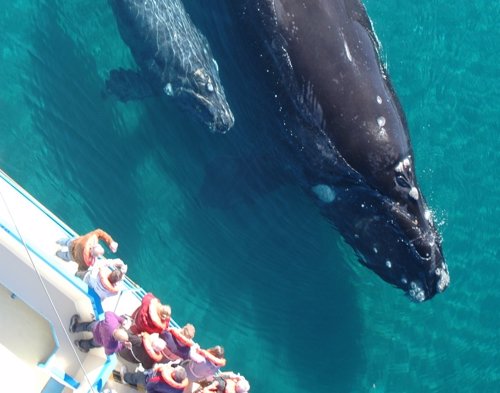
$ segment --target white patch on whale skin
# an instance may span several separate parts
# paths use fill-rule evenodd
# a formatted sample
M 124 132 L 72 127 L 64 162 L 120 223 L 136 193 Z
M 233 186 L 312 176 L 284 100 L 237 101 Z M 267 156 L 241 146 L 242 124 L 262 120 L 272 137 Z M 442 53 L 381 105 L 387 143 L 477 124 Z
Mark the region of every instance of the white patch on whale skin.
M 409 196 L 415 200 L 417 200 L 419 199 L 419 195 L 418 191 L 416 187 L 412 187 L 409 192 Z
M 386 129 L 383 127 L 381 127 L 378 133 L 378 138 L 381 140 L 386 140 L 388 136 L 387 133 Z
M 217 72 L 219 72 L 219 68 L 218 64 L 216 60 L 212 58 L 212 62 L 213 62 Z
M 384 127 L 386 123 L 386 118 L 383 116 L 379 116 L 377 119 L 377 124 L 379 128 L 378 134 L 377 135 L 379 139 L 383 140 L 387 139 L 387 132 L 385 128 Z
M 167 83 L 163 89 L 166 95 L 171 96 L 173 96 L 173 88 L 171 84 L 172 83 Z
M 392 268 L 392 262 L 390 260 L 386 260 L 385 264 L 389 269 Z
M 289 55 L 288 51 L 283 47 L 283 57 L 285 61 L 287 67 L 290 72 L 293 72 L 293 67 L 292 62 Z
M 436 267 L 435 274 L 440 277 L 436 285 L 436 288 L 439 293 L 443 292 L 448 286 L 450 282 L 450 277 L 448 272 L 446 268 L 446 266 L 445 266 L 441 269 Z
M 400 161 L 396 167 L 395 166 L 395 171 L 399 173 L 402 173 L 403 171 L 403 163 L 401 162 Z
M 348 46 L 346 41 L 344 39 L 344 46 L 346 54 L 347 57 L 350 62 L 352 62 L 352 57 Z
M 333 189 L 329 186 L 324 184 L 319 184 L 313 187 L 312 186 L 312 190 L 317 196 L 320 200 L 326 203 L 330 203 L 334 201 L 335 197 L 335 193 Z
M 423 289 L 422 284 L 418 281 L 412 281 L 410 284 L 410 289 L 408 293 L 412 300 L 419 303 L 423 302 L 425 299 L 425 293 Z
M 382 98 L 381 97 L 377 95 L 376 99 L 378 104 L 382 104 Z

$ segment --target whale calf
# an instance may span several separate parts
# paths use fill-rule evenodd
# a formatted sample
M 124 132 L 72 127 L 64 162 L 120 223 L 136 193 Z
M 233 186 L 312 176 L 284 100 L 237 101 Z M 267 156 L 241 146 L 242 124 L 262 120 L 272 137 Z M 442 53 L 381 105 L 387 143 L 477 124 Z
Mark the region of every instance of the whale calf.
M 445 290 L 449 283 L 448 268 L 442 253 L 441 239 L 416 179 L 414 163 L 415 159 L 404 113 L 379 54 L 379 44 L 364 5 L 358 0 L 257 0 L 250 2 L 241 2 L 238 12 L 246 18 L 269 61 L 261 70 L 272 67 L 279 79 L 275 93 L 282 108 L 286 108 L 286 132 L 299 157 L 304 186 L 319 205 L 323 214 L 329 219 L 355 251 L 361 263 L 376 273 L 384 280 L 403 290 L 413 301 L 422 302 Z
M 109 0 L 115 16 L 122 39 L 128 46 L 139 69 L 138 71 L 121 69 L 112 70 L 106 82 L 106 90 L 124 101 L 162 94 L 173 98 L 182 106 L 194 112 L 212 131 L 224 133 L 234 125 L 234 117 L 226 98 L 220 79 L 218 66 L 213 56 L 207 40 L 194 25 L 184 8 L 180 0 Z

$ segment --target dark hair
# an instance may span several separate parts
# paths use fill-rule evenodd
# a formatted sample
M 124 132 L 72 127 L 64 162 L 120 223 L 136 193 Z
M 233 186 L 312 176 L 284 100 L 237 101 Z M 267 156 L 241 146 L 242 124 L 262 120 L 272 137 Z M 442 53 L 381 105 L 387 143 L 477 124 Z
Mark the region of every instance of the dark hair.
M 115 269 L 109 274 L 108 279 L 111 284 L 114 285 L 118 282 L 123 279 L 123 272 L 119 269 Z
M 211 354 L 220 359 L 223 359 L 224 357 L 224 348 L 221 346 L 218 345 L 207 349 L 207 352 L 211 353 Z
M 185 370 L 184 367 L 180 366 L 179 366 L 175 368 L 172 374 L 173 380 L 179 383 L 181 383 L 186 377 L 187 379 L 187 375 Z

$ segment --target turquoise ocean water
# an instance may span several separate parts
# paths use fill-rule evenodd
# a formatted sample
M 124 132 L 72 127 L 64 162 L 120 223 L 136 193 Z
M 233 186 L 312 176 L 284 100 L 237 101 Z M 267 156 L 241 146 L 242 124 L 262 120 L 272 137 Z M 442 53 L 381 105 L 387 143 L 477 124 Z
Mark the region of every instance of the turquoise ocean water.
M 155 98 L 125 104 L 101 97 L 103 81 L 110 69 L 135 64 L 118 31 L 107 1 L 15 0 L 2 1 L 0 47 L 0 166 L 79 233 L 101 226 L 120 242 L 119 254 L 129 265 L 130 277 L 172 305 L 176 321 L 195 323 L 201 345 L 224 344 L 229 368 L 247 375 L 254 392 L 500 392 L 500 347 L 499 182 L 500 35 L 498 27 L 500 2 L 488 0 L 466 1 L 365 1 L 383 48 L 383 57 L 408 117 L 420 184 L 438 222 L 452 281 L 448 291 L 423 304 L 411 304 L 402 294 L 356 263 L 355 257 L 296 184 L 284 184 L 265 193 L 259 191 L 275 178 L 259 159 L 243 177 L 231 173 L 234 164 L 269 148 L 273 119 L 265 89 L 252 67 L 252 60 L 237 39 L 238 22 L 228 17 L 225 7 L 215 0 L 185 2 L 194 20 L 209 39 L 220 66 L 222 79 L 236 118 L 236 126 L 226 136 L 212 135 L 194 119 L 167 102 Z

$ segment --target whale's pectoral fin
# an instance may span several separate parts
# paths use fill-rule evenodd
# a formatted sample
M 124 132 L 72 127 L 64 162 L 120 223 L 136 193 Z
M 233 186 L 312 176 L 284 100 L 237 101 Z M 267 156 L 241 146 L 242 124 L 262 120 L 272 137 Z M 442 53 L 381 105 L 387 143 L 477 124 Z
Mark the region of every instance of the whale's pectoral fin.
M 156 95 L 156 94 L 148 83 L 143 77 L 141 73 L 137 71 L 118 68 L 120 69 L 111 70 L 108 78 L 105 82 L 105 91 L 106 95 L 110 94 L 115 96 L 120 100 L 124 102 L 131 100 L 139 100 Z

